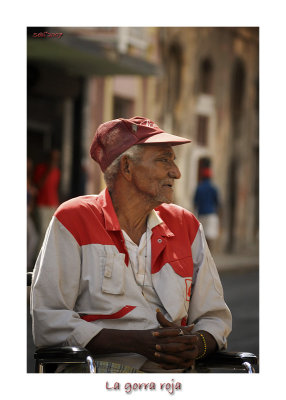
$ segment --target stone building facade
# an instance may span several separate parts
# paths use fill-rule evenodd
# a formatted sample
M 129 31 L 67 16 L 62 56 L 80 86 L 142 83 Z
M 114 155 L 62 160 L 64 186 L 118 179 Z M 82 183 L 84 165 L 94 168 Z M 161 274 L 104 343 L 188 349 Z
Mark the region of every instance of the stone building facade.
M 163 73 L 158 80 L 155 117 L 166 130 L 192 139 L 192 144 L 187 146 L 177 146 L 177 152 L 183 177 L 177 183 L 176 202 L 190 210 L 194 209 L 193 200 L 194 192 L 200 176 L 200 169 L 205 165 L 210 165 L 213 171 L 213 180 L 219 189 L 222 208 L 220 236 L 216 247 L 220 251 L 247 251 L 258 248 L 258 226 L 259 204 L 258 200 L 259 164 L 258 114 L 259 44 L 259 28 L 207 27 L 200 28 L 184 27 L 159 28 L 158 37 Z

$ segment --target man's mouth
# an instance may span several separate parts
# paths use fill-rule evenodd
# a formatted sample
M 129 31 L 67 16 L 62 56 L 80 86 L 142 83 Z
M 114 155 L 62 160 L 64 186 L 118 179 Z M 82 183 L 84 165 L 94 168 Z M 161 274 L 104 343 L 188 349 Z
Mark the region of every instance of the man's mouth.
M 173 188 L 173 184 L 169 183 L 165 183 L 167 184 L 163 184 L 163 186 L 166 186 L 170 188 Z

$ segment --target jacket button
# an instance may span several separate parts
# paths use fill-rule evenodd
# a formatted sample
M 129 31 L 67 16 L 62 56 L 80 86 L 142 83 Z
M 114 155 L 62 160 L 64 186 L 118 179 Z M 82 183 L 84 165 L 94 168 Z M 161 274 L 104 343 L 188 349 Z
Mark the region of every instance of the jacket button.
M 162 243 L 162 239 L 158 239 L 157 241 L 158 243 Z

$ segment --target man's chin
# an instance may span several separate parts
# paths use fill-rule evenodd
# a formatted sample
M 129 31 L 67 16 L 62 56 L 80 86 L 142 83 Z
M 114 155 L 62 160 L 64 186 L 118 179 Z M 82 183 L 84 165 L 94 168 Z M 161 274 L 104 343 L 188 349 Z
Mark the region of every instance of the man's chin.
M 173 196 L 167 196 L 160 194 L 154 196 L 150 195 L 145 198 L 152 207 L 153 208 L 155 208 L 159 206 L 164 203 L 166 204 L 170 204 L 173 203 Z
M 173 198 L 171 198 L 163 196 L 159 196 L 155 198 L 154 201 L 156 201 L 158 203 L 158 207 L 161 204 L 165 203 L 166 204 L 171 204 L 173 202 Z

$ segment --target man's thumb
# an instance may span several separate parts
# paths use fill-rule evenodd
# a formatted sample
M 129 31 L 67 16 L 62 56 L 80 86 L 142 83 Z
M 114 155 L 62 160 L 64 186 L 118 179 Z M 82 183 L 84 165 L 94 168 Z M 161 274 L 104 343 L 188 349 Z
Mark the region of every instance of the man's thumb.
M 162 313 L 158 308 L 156 311 L 156 316 L 158 321 L 162 327 L 178 327 L 175 324 L 166 319 Z

